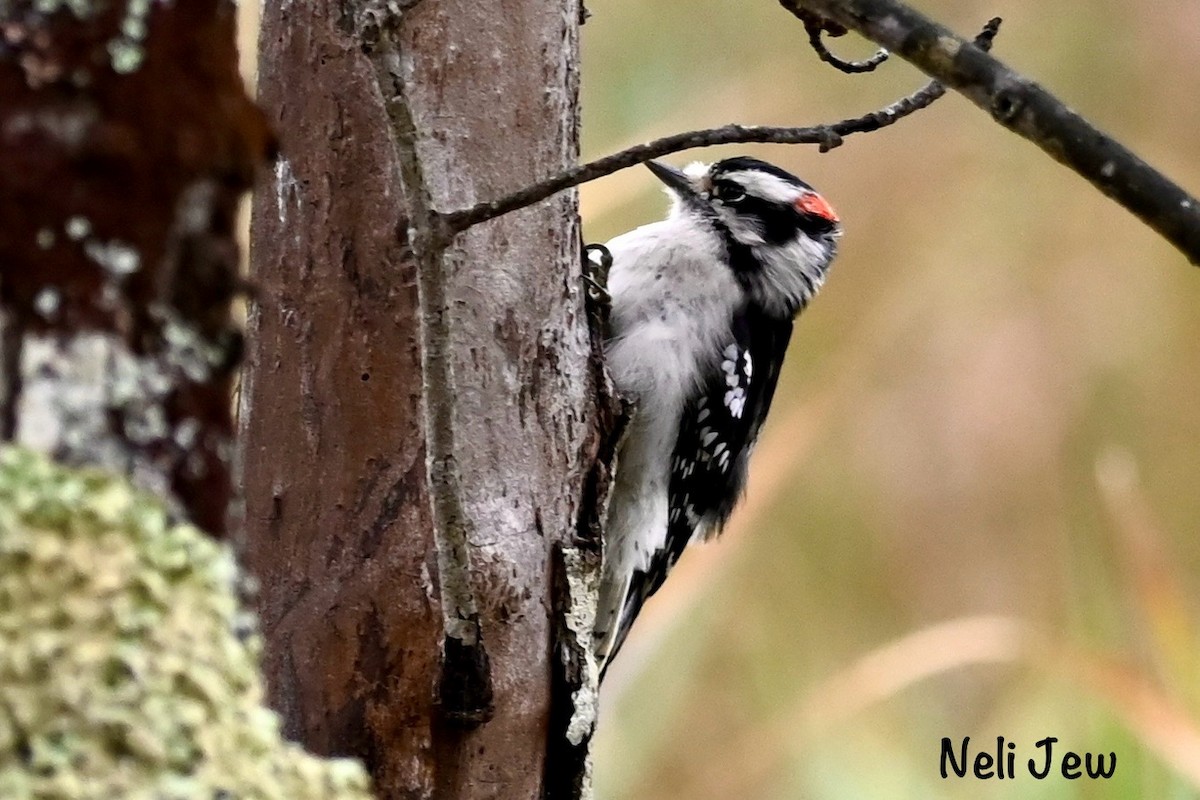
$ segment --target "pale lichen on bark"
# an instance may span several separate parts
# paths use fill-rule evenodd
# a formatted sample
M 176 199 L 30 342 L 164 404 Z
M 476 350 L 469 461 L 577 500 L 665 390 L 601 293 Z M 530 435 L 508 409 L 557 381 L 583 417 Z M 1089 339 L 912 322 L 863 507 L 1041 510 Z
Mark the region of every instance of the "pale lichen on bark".
M 137 485 L 157 495 L 179 515 L 179 506 L 170 493 L 169 470 L 151 462 L 145 451 L 129 448 L 130 439 L 146 442 L 169 439 L 170 432 L 163 404 L 173 385 L 169 376 L 155 360 L 137 357 L 117 335 L 95 332 L 66 337 L 55 334 L 27 333 L 20 345 L 19 379 L 22 390 L 17 400 L 13 441 L 73 466 L 93 465 L 131 476 Z
M 0 448 L 0 696 L 0 797 L 81 800 L 123 797 L 257 797 L 266 800 L 368 800 L 368 778 L 358 762 L 315 758 L 281 737 L 278 716 L 264 706 L 259 664 L 261 645 L 253 616 L 240 606 L 245 584 L 230 548 L 188 525 L 177 525 L 160 501 L 103 472 L 62 467 L 29 450 Z
M 181 469 L 194 477 L 202 477 L 208 467 L 193 451 L 202 428 L 202 421 L 172 413 L 170 403 L 182 382 L 202 383 L 223 366 L 227 354 L 167 306 L 157 305 L 148 310 L 160 330 L 161 344 L 151 352 L 136 354 L 122 335 L 101 331 L 71 333 L 25 331 L 17 343 L 15 373 L 20 391 L 14 398 L 12 441 L 73 466 L 98 466 L 130 477 L 134 484 L 157 495 L 178 519 L 187 519 L 187 511 L 175 494 L 171 476 Z M 230 437 L 210 430 L 204 435 L 223 462 L 229 463 L 233 445 Z M 119 278 L 136 268 L 137 253 L 131 250 L 120 255 L 120 264 L 133 264 L 132 270 L 122 270 Z M 42 304 L 48 317 L 56 312 L 47 304 Z
M 577 659 L 581 685 L 572 694 L 573 712 L 566 731 L 566 738 L 572 745 L 579 746 L 594 731 L 598 708 L 599 668 L 594 655 L 593 630 L 596 618 L 600 572 L 600 562 L 593 554 L 574 548 L 564 548 L 563 554 L 568 584 L 568 599 L 562 621 L 574 640 L 571 656 Z M 560 654 L 560 659 L 568 659 L 566 652 Z

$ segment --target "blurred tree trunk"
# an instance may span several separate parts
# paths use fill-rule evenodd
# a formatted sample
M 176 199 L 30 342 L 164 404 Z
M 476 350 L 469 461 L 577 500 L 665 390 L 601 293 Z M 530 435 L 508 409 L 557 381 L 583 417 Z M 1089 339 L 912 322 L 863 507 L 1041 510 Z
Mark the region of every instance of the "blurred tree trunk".
M 195 0 L 171 4 L 9 2 L 0 2 L 0 315 L 3 327 L 0 375 L 0 421 L 3 439 L 40 451 L 67 465 L 98 466 L 129 477 L 164 500 L 175 515 L 221 537 L 239 516 L 231 515 L 233 431 L 229 397 L 242 347 L 229 313 L 237 285 L 236 207 L 270 145 L 265 120 L 246 96 L 237 69 L 234 5 L 226 0 Z
M 418 200 L 445 212 L 493 197 L 576 163 L 578 2 L 436 0 L 382 21 L 393 34 L 385 44 L 375 40 L 385 3 L 284 2 L 267 5 L 262 26 L 259 94 L 283 140 L 273 182 L 256 196 L 252 226 L 253 278 L 260 290 L 248 320 L 251 345 L 242 396 L 249 565 L 262 581 L 261 603 L 271 696 L 291 734 L 319 753 L 363 756 L 383 798 L 527 798 L 575 795 L 584 770 L 581 753 L 560 754 L 572 700 L 554 644 L 561 619 L 563 550 L 594 513 L 584 498 L 598 443 L 590 340 L 579 283 L 579 230 L 573 193 L 467 232 L 432 260 L 415 257 L 402 220 Z

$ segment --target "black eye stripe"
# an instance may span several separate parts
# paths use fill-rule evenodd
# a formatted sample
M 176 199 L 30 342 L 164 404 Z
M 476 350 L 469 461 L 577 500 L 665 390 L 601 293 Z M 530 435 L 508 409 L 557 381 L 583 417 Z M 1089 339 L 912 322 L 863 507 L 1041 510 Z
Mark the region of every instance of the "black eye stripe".
M 830 220 L 818 215 L 805 213 L 791 204 L 772 201 L 751 195 L 745 195 L 743 189 L 743 196 L 737 199 L 735 213 L 739 216 L 748 218 L 756 222 L 765 240 L 771 244 L 783 244 L 793 239 L 799 230 L 814 238 L 827 233 L 835 226 Z M 723 194 L 717 195 L 714 185 L 714 196 L 719 196 L 722 201 L 733 207 L 734 203 Z
M 730 203 L 742 201 L 746 196 L 746 191 L 741 185 L 732 181 L 719 180 L 714 182 L 713 192 L 713 196 L 723 202 Z
M 791 240 L 799 229 L 808 230 L 800 213 L 791 204 L 782 204 L 747 195 L 738 206 L 737 214 L 757 220 L 765 241 L 772 244 L 781 244 Z

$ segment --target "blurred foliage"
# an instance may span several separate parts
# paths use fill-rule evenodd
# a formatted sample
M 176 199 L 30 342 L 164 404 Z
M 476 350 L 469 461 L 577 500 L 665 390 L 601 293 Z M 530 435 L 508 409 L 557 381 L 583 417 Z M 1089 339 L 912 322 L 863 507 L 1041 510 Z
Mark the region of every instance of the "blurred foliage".
M 950 96 L 915 116 L 821 156 L 814 147 L 747 146 L 681 154 L 674 163 L 750 153 L 792 169 L 822 191 L 845 220 L 846 232 L 830 284 L 799 322 L 771 421 L 754 460 L 748 497 L 720 542 L 692 550 L 644 613 L 605 686 L 595 771 L 601 800 L 739 798 L 1191 797 L 1200 794 L 1200 611 L 1195 600 L 1200 570 L 1200 274 L 1133 217 L 959 97 Z M 596 2 L 584 31 L 584 155 L 591 158 L 658 135 L 729 122 L 804 124 L 836 120 L 878 108 L 922 84 L 923 76 L 897 60 L 864 77 L 837 74 L 808 51 L 802 27 L 773 1 Z M 920 8 L 968 37 L 994 14 L 1006 19 L 994 51 L 1187 187 L 1200 191 L 1200 5 L 1184 0 L 1136 3 L 925 0 Z M 648 172 L 633 169 L 583 188 L 586 239 L 598 241 L 661 216 L 666 204 Z M 941 737 L 993 751 L 1000 735 L 1018 743 L 1017 780 L 940 779 Z M 1113 780 L 1032 779 L 1022 766 L 1045 735 L 1076 751 L 1118 753 Z M 853 35 L 830 41 L 835 53 L 862 58 L 874 48 Z

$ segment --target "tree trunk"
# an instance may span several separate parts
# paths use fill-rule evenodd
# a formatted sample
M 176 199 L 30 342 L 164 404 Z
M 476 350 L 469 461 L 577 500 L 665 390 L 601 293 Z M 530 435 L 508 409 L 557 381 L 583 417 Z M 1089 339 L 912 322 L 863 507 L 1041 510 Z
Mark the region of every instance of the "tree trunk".
M 234 235 L 237 204 L 270 145 L 264 119 L 246 96 L 237 70 L 234 5 L 224 0 L 191 0 L 174 4 L 0 1 L 0 304 L 2 311 L 0 419 L 3 439 L 47 454 L 69 466 L 97 466 L 127 476 L 165 501 L 176 515 L 219 537 L 240 517 L 231 505 L 232 420 L 229 397 L 242 347 L 229 315 L 237 284 L 238 253 Z
M 284 143 L 273 181 L 255 198 L 252 270 L 259 292 L 249 318 L 250 352 L 242 396 L 249 565 L 260 580 L 270 691 L 289 733 L 320 753 L 363 756 L 383 798 L 529 798 L 578 792 L 583 756 L 546 753 L 562 745 L 570 718 L 580 725 L 570 694 L 581 676 L 566 674 L 554 646 L 570 579 L 587 578 L 573 563 L 581 554 L 564 548 L 592 528 L 596 504 L 587 498 L 599 443 L 594 363 L 579 279 L 579 235 L 575 195 L 566 195 L 467 232 L 442 252 L 413 252 L 407 226 L 396 223 L 425 204 L 446 212 L 504 193 L 576 162 L 578 4 L 510 0 L 495 6 L 462 0 L 429 1 L 382 21 L 375 3 L 269 3 L 262 21 L 259 95 Z

